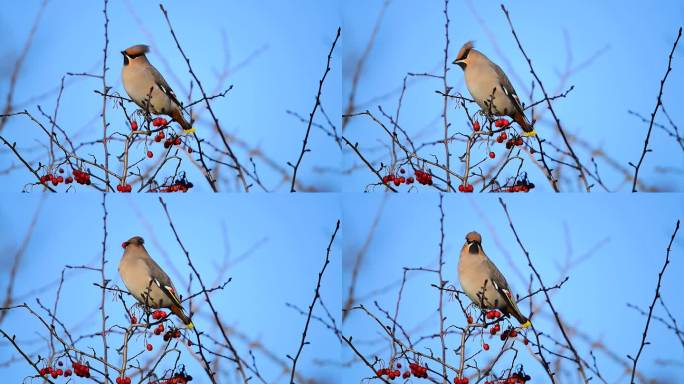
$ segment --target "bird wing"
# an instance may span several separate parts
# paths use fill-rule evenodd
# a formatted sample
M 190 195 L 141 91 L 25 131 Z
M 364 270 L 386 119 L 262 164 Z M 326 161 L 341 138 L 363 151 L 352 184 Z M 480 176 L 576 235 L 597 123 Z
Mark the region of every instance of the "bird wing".
M 503 71 L 498 65 L 494 64 L 494 68 L 497 73 L 503 93 L 513 101 L 514 106 L 519 113 L 524 115 L 522 105 L 518 96 L 510 81 L 506 75 Z
M 167 95 L 170 99 L 182 109 L 182 106 L 174 92 L 160 73 L 155 67 L 150 65 L 150 70 L 152 71 L 156 84 L 163 93 Z
M 502 296 L 506 297 L 506 301 L 510 301 L 510 297 L 511 293 L 507 282 L 505 278 L 501 273 L 493 262 L 488 258 L 486 258 L 486 264 L 489 271 L 488 275 L 493 286 Z
M 168 276 L 154 260 L 148 257 L 143 259 L 149 268 L 150 274 L 152 278 L 152 282 L 170 299 L 172 303 L 178 306 L 181 306 L 181 303 L 176 292 L 176 290 L 173 284 Z
M 510 308 L 519 313 L 520 312 L 514 299 L 511 291 L 506 280 L 496 266 L 487 257 L 486 261 L 488 266 L 490 270 L 491 282 L 496 291 L 502 296 Z

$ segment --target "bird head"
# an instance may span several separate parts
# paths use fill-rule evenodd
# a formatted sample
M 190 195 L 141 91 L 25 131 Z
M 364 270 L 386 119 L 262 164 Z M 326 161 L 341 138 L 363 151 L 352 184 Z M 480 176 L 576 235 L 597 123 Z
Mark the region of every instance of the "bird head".
M 126 241 L 122 244 L 123 248 L 125 249 L 130 245 L 141 246 L 144 244 L 144 240 L 142 237 L 138 236 L 135 236 Z
M 478 232 L 474 231 L 470 231 L 466 236 L 466 242 L 463 247 L 468 247 L 469 253 L 475 254 L 479 252 L 479 250 L 481 247 L 481 236 Z
M 149 52 L 149 46 L 143 44 L 139 44 L 130 47 L 123 51 L 121 53 L 124 59 L 124 65 L 128 65 L 130 61 L 141 57 L 144 58 L 146 53 Z
M 468 40 L 461 48 L 458 53 L 456 58 L 453 62 L 453 64 L 456 64 L 464 70 L 469 61 L 469 55 L 473 47 L 473 42 Z

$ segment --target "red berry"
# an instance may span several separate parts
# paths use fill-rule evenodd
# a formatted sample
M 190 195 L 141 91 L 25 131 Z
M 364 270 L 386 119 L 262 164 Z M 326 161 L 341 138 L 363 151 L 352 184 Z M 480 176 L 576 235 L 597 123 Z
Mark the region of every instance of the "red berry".
M 187 147 L 187 151 L 188 153 L 192 153 L 193 151 L 194 150 L 190 147 Z
M 406 179 L 406 183 L 408 184 L 412 184 L 414 182 L 414 178 L 413 177 L 409 177 Z
M 147 343 L 149 344 L 146 345 L 146 349 L 149 351 L 152 351 L 153 349 L 153 348 L 152 344 Z
M 402 376 L 405 379 L 409 378 L 411 374 L 410 373 L 409 371 L 405 371 Z
M 72 370 L 70 369 L 66 369 L 64 372 L 64 377 L 68 377 L 72 375 Z
M 65 181 L 66 184 L 69 184 L 73 182 L 73 178 L 70 176 L 66 178 Z
M 152 158 L 153 156 L 153 152 L 151 151 L 147 151 L 147 156 L 148 158 Z
M 468 324 L 472 324 L 473 323 L 473 319 L 471 315 L 469 315 L 468 314 L 467 319 Z
M 61 174 L 64 173 L 64 169 L 63 168 L 59 168 L 58 172 Z
M 177 138 L 175 138 L 174 143 L 175 145 L 179 145 L 181 144 L 181 140 L 178 136 Z
M 133 131 L 137 130 L 138 129 L 138 125 L 137 122 L 134 121 L 130 123 L 130 126 Z
M 134 314 L 131 318 L 131 324 L 137 324 L 137 318 Z
M 123 192 L 123 186 L 120 184 L 116 186 L 117 191 L 119 192 Z
M 162 139 L 163 138 L 159 135 L 157 135 L 156 137 L 155 135 L 154 141 L 156 142 L 160 142 Z
M 506 132 L 502 132 L 500 135 L 500 136 L 502 139 L 503 140 L 504 140 L 508 137 L 507 136 Z
M 494 152 L 489 152 L 489 157 L 492 159 L 494 159 L 496 155 L 495 154 Z
M 524 340 L 523 338 L 523 343 L 524 345 L 528 345 L 529 341 L 526 337 Z
M 489 345 L 486 343 L 483 344 L 483 348 L 485 351 L 489 350 L 490 346 L 489 348 Z
M 465 188 L 463 184 L 460 184 L 458 187 L 458 191 L 461 192 L 465 192 Z
M 474 190 L 474 189 L 473 185 L 469 184 L 465 186 L 465 192 L 473 192 Z
M 479 131 L 480 129 L 480 123 L 477 121 L 476 120 L 473 124 L 473 130 L 475 131 Z

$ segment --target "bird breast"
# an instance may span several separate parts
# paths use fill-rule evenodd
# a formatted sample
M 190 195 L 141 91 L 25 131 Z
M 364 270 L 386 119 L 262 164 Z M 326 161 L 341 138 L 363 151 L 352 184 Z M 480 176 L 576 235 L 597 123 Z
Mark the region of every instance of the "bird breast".
M 122 74 L 123 84 L 127 93 L 136 104 L 143 109 L 148 109 L 146 105 L 149 98 L 149 112 L 156 114 L 170 114 L 174 109 L 173 101 L 157 86 L 157 80 L 153 72 L 147 66 L 132 64 L 123 67 Z

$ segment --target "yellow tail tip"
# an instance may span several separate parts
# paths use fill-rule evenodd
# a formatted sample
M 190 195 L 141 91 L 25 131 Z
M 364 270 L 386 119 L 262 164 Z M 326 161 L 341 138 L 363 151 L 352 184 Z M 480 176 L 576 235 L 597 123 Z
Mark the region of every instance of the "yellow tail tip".
M 537 134 L 535 130 L 531 130 L 533 131 L 527 132 L 523 131 L 523 136 L 526 137 L 533 137 L 537 136 Z
M 195 132 L 197 128 L 193 127 L 187 130 L 183 130 L 184 134 L 191 134 Z
M 530 327 L 531 325 L 530 319 L 529 321 L 528 319 L 525 323 L 520 325 L 520 327 L 524 329 Z
M 190 329 L 194 329 L 194 325 L 191 321 L 190 323 L 186 324 L 187 328 Z

